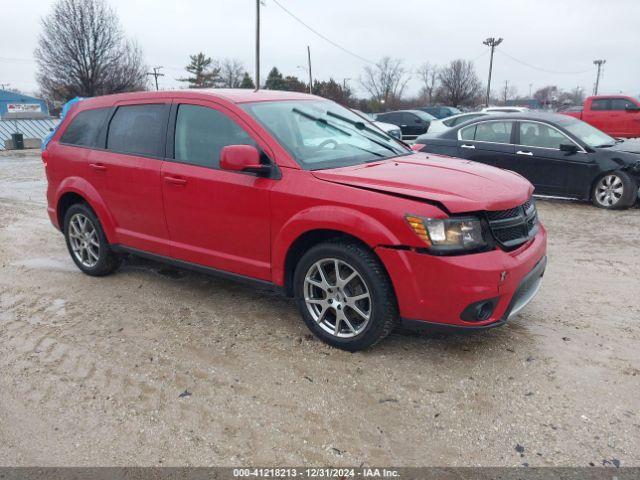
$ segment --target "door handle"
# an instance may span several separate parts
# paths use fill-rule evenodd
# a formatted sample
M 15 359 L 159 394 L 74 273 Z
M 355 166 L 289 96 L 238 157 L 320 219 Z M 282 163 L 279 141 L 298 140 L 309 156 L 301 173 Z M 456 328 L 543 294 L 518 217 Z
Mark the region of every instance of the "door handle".
M 107 170 L 107 168 L 104 164 L 98 163 L 89 163 L 90 167 L 98 171 L 103 171 Z
M 164 176 L 164 180 L 170 183 L 177 185 L 186 185 L 187 181 L 185 179 L 178 177 L 168 176 Z
M 515 153 L 519 155 L 533 156 L 533 153 L 529 151 L 524 151 L 520 150 Z
M 475 145 L 463 144 L 462 143 L 461 148 L 470 149 L 474 149 L 476 148 Z

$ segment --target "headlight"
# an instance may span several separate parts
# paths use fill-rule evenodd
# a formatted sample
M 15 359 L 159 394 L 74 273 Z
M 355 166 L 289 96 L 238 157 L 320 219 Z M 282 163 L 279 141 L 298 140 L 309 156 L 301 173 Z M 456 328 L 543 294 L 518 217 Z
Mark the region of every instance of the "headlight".
M 421 217 L 412 215 L 406 215 L 406 219 L 412 229 L 425 243 L 428 249 L 437 253 L 458 253 L 477 250 L 487 247 L 487 243 L 484 237 L 482 225 L 480 219 L 473 217 L 466 217 L 442 219 L 437 219 Z
M 396 129 L 398 130 L 391 130 L 387 133 L 391 136 L 397 139 L 401 139 L 402 137 L 402 133 L 400 129 Z

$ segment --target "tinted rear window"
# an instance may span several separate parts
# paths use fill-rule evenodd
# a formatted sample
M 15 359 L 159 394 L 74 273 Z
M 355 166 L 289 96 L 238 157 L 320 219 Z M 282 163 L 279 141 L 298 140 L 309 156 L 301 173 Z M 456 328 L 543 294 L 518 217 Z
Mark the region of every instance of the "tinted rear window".
M 118 108 L 110 123 L 107 139 L 107 148 L 115 152 L 135 155 L 156 156 L 164 156 L 165 137 L 168 106 L 161 104 L 146 104 L 142 105 L 123 106 Z
M 98 145 L 99 138 L 105 121 L 109 113 L 109 109 L 102 108 L 100 109 L 86 110 L 79 113 L 71 122 L 61 137 L 60 142 L 65 144 L 88 147 L 99 147 L 103 149 L 104 145 Z

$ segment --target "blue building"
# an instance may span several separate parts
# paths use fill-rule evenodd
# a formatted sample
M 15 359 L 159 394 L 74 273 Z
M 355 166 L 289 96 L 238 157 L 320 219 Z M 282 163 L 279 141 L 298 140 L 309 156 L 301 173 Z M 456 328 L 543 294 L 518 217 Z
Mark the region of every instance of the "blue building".
M 28 119 L 49 117 L 49 112 L 45 101 L 41 99 L 10 91 L 4 90 L 0 90 L 0 118 L 4 120 L 7 119 Z

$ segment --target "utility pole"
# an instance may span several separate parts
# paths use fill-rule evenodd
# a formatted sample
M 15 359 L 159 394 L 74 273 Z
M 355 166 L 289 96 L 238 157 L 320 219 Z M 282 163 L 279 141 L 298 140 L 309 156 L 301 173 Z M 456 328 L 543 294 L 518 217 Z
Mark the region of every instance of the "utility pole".
M 256 91 L 260 89 L 260 6 L 261 0 L 256 0 L 256 47 L 255 56 L 256 54 L 255 63 L 255 73 L 256 87 Z
M 0 90 L 6 90 L 10 85 L 9 83 L 0 83 Z
M 509 91 L 508 86 L 508 80 L 505 80 L 505 84 L 503 92 L 503 96 L 505 104 L 506 105 L 508 95 Z
M 532 83 L 530 83 L 529 86 L 529 99 L 533 98 L 532 97 Z
M 313 95 L 312 84 L 312 76 L 311 57 L 310 48 L 311 47 L 307 46 L 308 54 L 308 64 L 309 84 L 309 93 Z
M 602 59 L 598 59 L 593 61 L 593 64 L 597 66 L 597 74 L 594 91 L 594 95 L 598 94 L 599 87 L 599 83 L 600 79 L 602 66 L 606 63 L 606 60 Z
M 159 70 L 163 68 L 162 66 L 157 66 L 159 67 L 153 67 L 153 72 L 147 72 L 146 75 L 149 76 L 153 76 L 155 81 L 156 90 L 158 91 L 159 90 L 158 77 L 166 76 L 164 74 L 160 73 L 159 74 Z
M 489 107 L 490 93 L 492 70 L 493 60 L 495 47 L 497 47 L 504 40 L 501 38 L 496 39 L 492 37 L 488 37 L 483 43 L 485 45 L 491 47 L 490 62 L 487 90 L 486 99 L 486 106 Z

